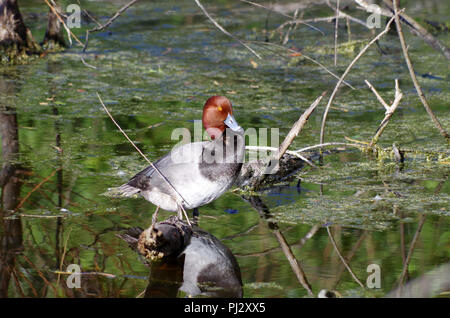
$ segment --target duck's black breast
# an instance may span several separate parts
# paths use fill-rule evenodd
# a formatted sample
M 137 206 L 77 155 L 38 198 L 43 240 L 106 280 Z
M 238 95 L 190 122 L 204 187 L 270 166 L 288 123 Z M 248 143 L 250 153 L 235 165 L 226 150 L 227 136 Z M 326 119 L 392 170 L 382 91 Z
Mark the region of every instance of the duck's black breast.
M 201 175 L 210 181 L 215 182 L 222 180 L 230 182 L 236 178 L 242 167 L 243 155 L 245 152 L 245 146 L 243 136 L 239 135 L 234 135 L 231 137 L 224 137 L 212 142 L 203 148 L 202 159 L 198 164 Z

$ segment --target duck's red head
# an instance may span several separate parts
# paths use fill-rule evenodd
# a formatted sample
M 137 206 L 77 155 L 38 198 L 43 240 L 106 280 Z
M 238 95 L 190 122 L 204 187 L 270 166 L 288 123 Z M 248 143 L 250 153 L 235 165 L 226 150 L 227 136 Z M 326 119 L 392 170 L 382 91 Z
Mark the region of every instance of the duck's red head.
M 231 103 L 226 97 L 222 96 L 213 96 L 208 99 L 205 104 L 203 110 L 202 122 L 205 129 L 211 137 L 213 139 L 220 137 L 227 127 L 235 131 L 241 129 L 235 120 L 233 116 L 233 112 Z

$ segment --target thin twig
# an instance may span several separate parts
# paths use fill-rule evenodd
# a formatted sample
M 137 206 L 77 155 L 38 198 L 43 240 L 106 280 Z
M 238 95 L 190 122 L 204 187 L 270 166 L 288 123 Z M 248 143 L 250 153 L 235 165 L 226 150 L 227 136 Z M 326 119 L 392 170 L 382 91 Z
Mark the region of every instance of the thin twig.
M 351 262 L 356 252 L 359 248 L 367 236 L 369 231 L 365 230 L 358 240 L 354 245 L 351 251 L 347 254 L 346 258 L 347 262 Z M 335 282 L 333 284 L 333 288 L 334 290 L 341 279 L 343 274 L 345 270 L 345 267 L 342 263 L 336 276 Z
M 238 0 L 252 5 L 258 7 L 262 8 L 271 12 L 273 12 L 288 18 L 291 19 L 296 20 L 296 16 L 291 16 L 280 11 L 275 10 L 261 4 L 246 0 Z M 312 25 L 308 23 L 304 22 L 299 22 L 299 24 L 303 24 L 319 32 L 323 35 L 325 35 L 324 32 Z
M 287 21 L 281 24 L 276 30 L 279 31 L 287 25 L 305 23 L 329 22 L 333 21 L 336 17 L 334 14 L 333 16 L 321 17 L 312 18 L 306 19 L 300 19 Z M 363 21 L 343 12 L 339 10 L 338 11 L 339 18 L 347 18 L 351 21 L 359 24 L 369 29 L 370 29 L 366 22 Z M 328 1 L 328 6 L 335 11 L 336 11 L 336 7 L 335 9 Z
M 418 95 L 424 107 L 434 123 L 436 127 L 443 136 L 448 140 L 450 139 L 449 135 L 444 129 L 437 118 L 434 114 L 429 105 L 422 90 L 420 85 L 417 80 L 413 66 L 409 57 L 408 51 L 404 37 L 398 13 L 397 2 L 396 0 L 393 1 L 394 7 L 394 14 L 396 27 L 403 53 L 407 66 L 409 70 L 410 76 L 413 82 Z
M 55 170 L 50 174 L 50 175 L 45 178 L 38 184 L 29 192 L 27 194 L 19 203 L 15 209 L 16 211 L 22 207 L 23 205 L 31 195 L 34 192 L 38 189 L 46 182 L 51 178 L 52 178 L 57 171 L 61 169 L 59 168 Z
M 445 44 L 440 41 L 429 32 L 412 18 L 404 13 L 400 13 L 399 17 L 403 23 L 407 25 L 411 32 L 415 35 L 421 38 L 429 45 L 440 52 L 448 59 L 450 59 L 450 49 Z M 364 0 L 353 0 L 362 7 L 365 11 L 389 17 L 392 17 L 394 12 L 393 4 L 391 0 L 382 0 L 390 9 L 386 9 L 379 6 L 374 6 L 368 3 Z
M 339 8 L 340 2 L 341 1 L 337 0 L 336 5 L 336 18 L 335 25 L 334 44 L 334 65 L 336 68 L 337 64 L 337 51 L 338 37 L 338 33 L 339 15 Z
M 324 112 L 321 126 L 320 137 L 320 143 L 324 143 L 324 132 L 327 115 L 331 105 L 344 79 L 349 72 L 353 66 L 372 44 L 379 40 L 381 37 L 389 31 L 390 26 L 394 19 L 393 16 L 388 22 L 384 30 L 381 32 L 368 43 L 359 53 L 348 66 L 336 85 L 330 97 L 327 105 Z
M 329 143 L 324 143 L 305 147 L 291 152 L 295 152 L 298 153 L 307 151 L 318 148 L 322 148 L 326 146 L 335 145 L 339 145 L 351 147 L 361 148 L 361 146 L 360 144 L 356 144 L 339 142 L 327 142 Z
M 330 239 L 335 250 L 342 262 L 349 272 L 355 281 L 363 288 L 364 288 L 364 286 L 361 282 L 356 276 L 342 255 L 338 248 L 335 240 L 332 234 L 329 226 L 326 227 Z
M 66 217 L 66 215 L 40 215 L 26 214 L 20 213 L 16 216 L 22 217 L 35 218 L 42 218 L 46 219 Z
M 356 18 L 350 15 L 343 12 L 337 7 L 336 8 L 332 6 L 329 0 L 326 0 L 326 4 L 333 10 L 336 12 L 337 12 L 339 18 L 346 18 L 363 26 L 370 29 L 370 28 L 367 24 L 367 23 L 362 20 Z
M 378 100 L 383 106 L 386 110 L 387 111 L 389 111 L 390 107 L 379 94 L 375 88 L 373 86 L 368 80 L 365 80 L 365 82 L 372 91 Z
M 286 32 L 284 38 L 282 42 L 282 45 L 284 45 L 288 43 L 289 42 L 289 38 L 290 32 L 294 31 L 297 26 L 296 23 L 295 25 L 291 25 Z M 298 8 L 294 13 L 293 19 L 297 19 L 298 12 Z
M 119 9 L 106 23 L 102 25 L 90 30 L 91 33 L 103 30 L 106 28 L 111 24 L 122 14 L 130 7 L 140 0 L 132 0 Z
M 60 262 L 59 271 L 62 271 L 62 268 L 64 263 L 64 259 L 66 254 L 68 241 L 73 228 L 72 226 L 69 230 L 64 244 L 63 251 Z M 59 273 L 58 273 L 56 286 L 59 286 L 59 283 L 61 274 Z
M 85 13 L 87 17 L 91 19 L 91 21 L 92 21 L 97 24 L 97 26 L 101 27 L 101 25 L 87 10 L 83 9 L 84 14 Z M 77 0 L 77 2 L 81 8 L 81 5 L 80 0 Z
M 264 150 L 269 151 L 278 151 L 279 149 L 280 148 L 265 146 L 251 146 L 249 145 L 245 147 L 247 150 L 254 151 Z M 299 158 L 306 162 L 313 167 L 317 168 L 316 167 L 312 162 L 303 156 L 296 152 L 287 150 L 286 153 Z
M 130 7 L 140 0 L 132 0 L 120 8 L 112 17 L 107 20 L 107 22 L 102 25 L 97 22 L 97 27 L 94 28 L 90 30 L 86 30 L 86 36 L 85 43 L 83 47 L 81 58 L 83 64 L 91 68 L 97 69 L 96 68 L 96 67 L 85 62 L 84 57 L 85 54 L 88 46 L 89 40 L 89 33 L 97 32 L 103 30 L 113 23 L 114 21 Z
M 21 285 L 19 280 L 18 279 L 15 267 L 12 267 L 10 270 L 11 273 L 13 277 L 18 291 L 19 291 L 20 297 L 25 298 L 26 298 L 25 293 L 24 295 L 23 289 Z
M 369 147 L 373 147 L 374 144 L 376 144 L 379 138 L 383 132 L 393 114 L 400 103 L 401 99 L 402 99 L 403 95 L 399 87 L 398 80 L 397 78 L 395 81 L 395 97 L 393 102 L 391 106 L 390 106 L 386 109 L 385 116 L 381 123 L 377 129 L 369 145 Z M 382 103 L 385 108 L 386 108 L 386 104 L 382 98 L 377 93 L 374 95 L 378 95 L 377 98 L 379 98 L 380 102 L 383 101 Z M 375 89 L 372 85 L 372 89 L 375 94 L 376 90 Z M 371 87 L 370 83 L 366 80 L 366 84 L 367 82 Z
M 226 35 L 232 38 L 237 41 L 246 48 L 259 59 L 262 59 L 261 56 L 250 47 L 238 38 L 226 30 L 217 22 L 211 16 L 200 2 L 199 0 L 194 0 L 198 6 L 203 12 L 208 19 L 222 32 Z
M 98 92 L 97 91 L 97 96 L 103 108 L 113 122 L 119 130 L 132 145 L 138 152 L 150 165 L 165 181 L 169 186 L 181 199 L 183 201 L 189 204 L 171 183 L 154 164 L 150 161 L 127 135 L 120 126 L 115 120 L 103 102 Z M 191 225 L 189 219 L 185 210 L 182 204 L 183 203 L 178 203 L 180 207 L 183 211 L 187 220 L 188 224 Z
M 299 241 L 297 245 L 298 249 L 301 249 L 309 239 L 310 239 L 317 233 L 321 226 L 318 224 L 317 224 L 313 226 L 303 238 Z
M 23 253 L 22 258 L 24 258 L 27 263 L 33 267 L 44 282 L 44 283 L 52 288 L 56 298 L 57 293 L 57 289 L 54 285 L 50 283 L 40 269 L 24 254 Z M 44 295 L 40 296 L 43 297 L 43 296 Z
M 402 273 L 401 274 L 398 281 L 398 284 L 401 285 L 403 284 L 408 268 L 410 262 L 417 242 L 419 238 L 421 231 L 426 220 L 426 215 L 421 215 L 419 223 L 413 238 L 410 244 L 407 257 L 403 265 Z
M 348 17 L 344 18 L 346 19 L 346 23 L 348 38 L 348 42 L 351 42 L 351 30 L 350 21 Z
M 246 42 L 253 43 L 259 45 L 263 47 L 270 46 L 276 47 L 296 54 L 300 53 L 302 57 L 312 62 L 320 67 L 335 78 L 339 80 L 340 77 L 335 74 L 322 64 L 314 59 L 306 55 L 302 52 L 274 43 L 270 42 L 254 41 L 248 41 Z M 344 84 L 355 91 L 355 88 L 347 82 L 343 80 L 343 84 Z M 269 51 L 274 52 L 274 49 Z

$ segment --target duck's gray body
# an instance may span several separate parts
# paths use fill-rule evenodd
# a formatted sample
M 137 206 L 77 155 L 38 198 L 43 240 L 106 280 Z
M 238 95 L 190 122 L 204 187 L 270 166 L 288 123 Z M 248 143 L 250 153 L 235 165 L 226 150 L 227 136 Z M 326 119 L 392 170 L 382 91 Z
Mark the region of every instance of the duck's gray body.
M 169 153 L 155 162 L 154 164 L 165 178 L 164 178 L 151 166 L 136 174 L 130 181 L 119 188 L 123 196 L 129 196 L 139 193 L 147 200 L 165 210 L 174 212 L 180 210 L 180 204 L 186 209 L 192 209 L 209 203 L 219 197 L 232 186 L 240 171 L 245 153 L 245 145 L 242 127 L 237 133 L 231 133 L 214 141 L 196 142 L 183 145 L 175 148 Z M 219 156 L 220 152 L 223 152 L 223 156 Z

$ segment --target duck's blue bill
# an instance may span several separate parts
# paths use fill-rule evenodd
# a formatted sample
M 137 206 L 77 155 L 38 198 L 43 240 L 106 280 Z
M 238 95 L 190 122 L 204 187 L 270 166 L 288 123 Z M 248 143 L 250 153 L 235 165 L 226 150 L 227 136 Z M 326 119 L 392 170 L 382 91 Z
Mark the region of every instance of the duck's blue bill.
M 240 130 L 241 128 L 235 119 L 231 114 L 228 114 L 228 115 L 224 122 L 226 125 L 226 126 L 230 128 L 231 130 L 236 131 Z

